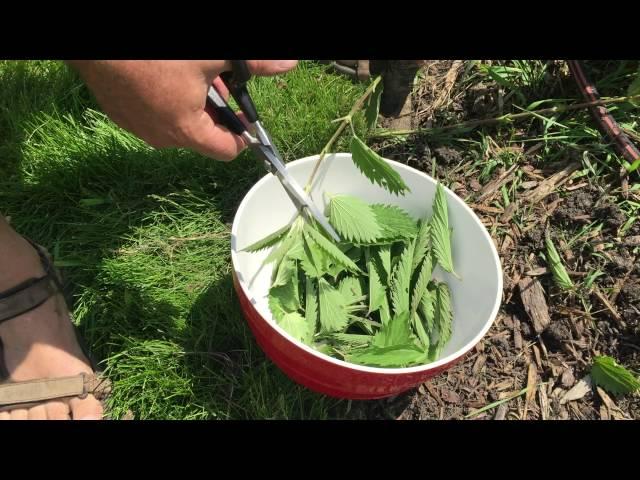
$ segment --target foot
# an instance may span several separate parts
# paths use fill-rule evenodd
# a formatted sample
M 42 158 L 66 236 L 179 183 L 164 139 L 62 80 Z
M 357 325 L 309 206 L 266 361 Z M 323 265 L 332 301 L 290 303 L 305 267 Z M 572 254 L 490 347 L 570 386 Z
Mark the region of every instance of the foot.
M 77 341 L 73 327 L 69 319 L 69 313 L 61 294 L 49 298 L 46 302 L 35 309 L 0 324 L 0 336 L 4 349 L 3 361 L 9 376 L 8 381 L 21 381 L 72 376 L 81 373 L 93 373 L 89 363 Z M 45 273 L 37 253 L 31 245 L 11 229 L 0 214 L 0 292 L 5 291 L 30 278 L 41 277 Z M 0 412 L 0 419 L 31 419 L 35 420 L 54 419 L 86 419 L 97 420 L 102 418 L 103 410 L 100 402 L 92 394 L 83 399 L 74 398 L 49 401 L 33 407 Z

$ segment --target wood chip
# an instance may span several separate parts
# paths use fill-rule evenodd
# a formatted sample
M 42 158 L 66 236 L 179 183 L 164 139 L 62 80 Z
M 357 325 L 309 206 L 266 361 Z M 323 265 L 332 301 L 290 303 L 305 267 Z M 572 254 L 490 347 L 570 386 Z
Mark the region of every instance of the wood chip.
M 534 344 L 532 347 L 534 354 L 536 364 L 540 370 L 541 371 L 543 371 L 543 368 L 541 360 L 540 351 L 538 347 Z
M 567 392 L 564 395 L 560 400 L 560 404 L 563 405 L 568 402 L 580 399 L 593 390 L 593 384 L 590 375 L 587 375 L 579 381 Z
M 588 184 L 587 182 L 583 182 L 575 185 L 567 186 L 566 185 L 565 190 L 569 191 L 573 191 L 589 185 Z
M 519 320 L 514 318 L 513 321 L 513 335 L 514 345 L 517 350 L 521 350 L 523 345 L 521 332 L 520 329 L 520 322 Z
M 538 185 L 538 181 L 532 180 L 534 181 L 526 181 L 521 183 L 520 186 L 522 189 L 527 190 L 528 190 L 537 186 Z
M 518 209 L 519 205 L 519 204 L 516 200 L 508 205 L 504 212 L 501 216 L 499 220 L 501 221 L 499 222 L 505 223 L 509 222 Z
M 526 393 L 524 408 L 522 417 L 525 421 L 527 418 L 528 408 L 532 401 L 535 396 L 536 390 L 536 383 L 538 375 L 535 365 L 531 362 L 528 369 L 527 384 L 528 389 Z
M 541 384 L 538 391 L 539 401 L 540 405 L 541 419 L 545 420 L 549 419 L 549 415 L 550 411 L 549 401 L 547 395 L 546 384 Z
M 540 267 L 530 270 L 525 273 L 528 276 L 540 276 L 546 274 L 548 271 L 546 267 Z
M 572 371 L 568 368 L 564 368 L 561 376 L 560 381 L 563 387 L 568 388 L 572 387 L 575 383 L 575 378 Z
M 502 403 L 504 404 L 499 405 L 497 409 L 496 413 L 494 417 L 494 420 L 504 420 L 508 412 L 508 408 L 507 403 Z
M 440 406 L 443 406 L 444 404 L 438 393 L 432 385 L 428 382 L 427 382 L 423 384 L 430 394 L 437 402 Z
M 479 355 L 474 364 L 472 371 L 474 375 L 478 375 L 480 372 L 486 361 L 486 356 L 484 355 Z
M 471 209 L 477 210 L 481 212 L 493 214 L 501 214 L 505 211 L 504 210 L 499 208 L 469 203 L 471 204 L 468 204 Z
M 571 177 L 572 174 L 581 167 L 581 163 L 573 162 L 564 167 L 562 170 L 543 180 L 537 188 L 523 196 L 524 200 L 530 203 L 535 204 L 539 202 L 553 192 L 560 186 L 567 182 Z
M 476 200 L 480 204 L 484 203 L 497 193 L 497 192 L 502 186 L 515 178 L 515 171 L 518 167 L 518 163 L 514 163 L 511 167 L 500 175 L 495 179 L 486 184 L 480 193 Z
M 456 404 L 460 404 L 461 403 L 461 399 L 459 395 L 455 392 L 451 390 L 447 389 L 442 389 L 440 393 L 440 395 L 443 400 L 448 403 Z
M 520 291 L 522 302 L 527 313 L 532 322 L 533 327 L 538 335 L 545 330 L 551 321 L 549 314 L 544 291 L 540 283 L 536 278 L 529 277 L 525 277 L 518 282 Z

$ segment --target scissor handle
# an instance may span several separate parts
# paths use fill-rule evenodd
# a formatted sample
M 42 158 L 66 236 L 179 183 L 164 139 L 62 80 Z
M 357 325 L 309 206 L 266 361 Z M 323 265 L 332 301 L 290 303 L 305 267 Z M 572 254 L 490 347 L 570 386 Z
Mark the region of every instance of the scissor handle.
M 223 81 L 229 90 L 230 94 L 234 98 L 241 110 L 246 116 L 249 123 L 254 123 L 259 120 L 259 117 L 254 104 L 247 89 L 247 83 L 251 77 L 251 75 L 245 60 L 231 60 L 232 68 L 232 72 L 223 72 L 220 76 Z
M 207 99 L 207 103 L 215 112 L 219 121 L 236 135 L 241 136 L 246 130 L 245 126 L 228 104 L 215 88 L 213 86 L 209 88 Z

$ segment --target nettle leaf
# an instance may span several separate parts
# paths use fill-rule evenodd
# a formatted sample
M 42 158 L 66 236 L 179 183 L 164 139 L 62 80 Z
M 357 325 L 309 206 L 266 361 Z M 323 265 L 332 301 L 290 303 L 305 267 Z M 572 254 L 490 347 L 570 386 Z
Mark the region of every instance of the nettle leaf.
M 277 274 L 273 283 L 271 287 L 276 287 L 286 285 L 290 282 L 297 268 L 297 263 L 295 260 L 285 257 L 281 263 L 277 271 Z
M 383 367 L 404 367 L 423 363 L 427 357 L 425 352 L 410 343 L 406 344 L 386 347 L 370 346 L 364 349 L 358 350 L 346 357 L 346 360 L 352 363 Z
M 612 393 L 617 395 L 621 394 L 630 393 L 640 390 L 640 380 L 631 372 L 623 366 L 618 364 L 613 357 L 606 356 L 596 356 L 590 374 L 595 384 Z
M 285 314 L 277 323 L 294 338 L 308 345 L 311 344 L 314 332 L 307 320 L 298 312 L 291 312 Z
M 352 276 L 348 276 L 343 278 L 339 285 L 338 284 L 338 289 L 344 298 L 347 305 L 353 305 L 363 301 L 366 297 L 363 293 L 362 287 L 359 279 Z
M 281 320 L 285 314 L 297 311 L 300 309 L 299 289 L 298 288 L 297 269 L 296 269 L 289 282 L 284 285 L 271 288 L 269 292 L 269 306 L 272 313 L 277 321 Z
M 305 284 L 305 319 L 308 324 L 310 329 L 315 333 L 318 321 L 318 299 L 317 290 L 314 281 L 306 277 Z
M 335 245 L 321 233 L 316 230 L 313 226 L 306 224 L 304 231 L 305 237 L 309 240 L 313 241 L 318 247 L 322 249 L 335 261 L 346 267 L 348 269 L 355 272 L 360 272 L 360 270 L 354 262 L 348 257 Z
M 430 224 L 432 247 L 435 258 L 441 267 L 446 271 L 455 275 L 452 258 L 451 239 L 451 232 L 449 228 L 447 203 L 444 191 L 440 183 L 438 183 L 433 206 L 433 215 Z
M 424 293 L 420 303 L 420 311 L 425 320 L 427 324 L 427 330 L 430 335 L 435 331 L 436 325 L 435 317 L 436 291 L 436 286 L 432 283 L 430 283 L 427 289 Z
M 381 97 L 384 88 L 383 86 L 383 82 L 379 80 L 379 82 L 373 91 L 370 95 L 365 108 L 365 120 L 368 130 L 375 128 L 377 121 L 379 112 Z
M 446 284 L 441 282 L 437 286 L 436 293 L 435 320 L 438 330 L 439 336 L 435 351 L 435 357 L 437 358 L 446 344 L 450 340 L 452 333 L 452 308 L 449 288 Z
M 411 276 L 412 272 L 411 267 L 413 259 L 414 243 L 410 242 L 404 249 L 399 261 L 395 267 L 391 287 L 391 296 L 395 317 L 409 312 L 410 298 L 410 291 Z
M 546 257 L 555 282 L 561 290 L 570 290 L 574 288 L 574 285 L 569 276 L 554 245 L 550 236 L 548 229 L 545 233 Z
M 416 313 L 427 289 L 432 273 L 432 262 L 430 256 L 426 255 L 421 265 L 419 275 L 413 290 L 411 301 L 411 315 L 412 319 L 416 317 Z
M 410 191 L 410 190 L 401 177 L 388 163 L 372 150 L 363 143 L 358 137 L 354 135 L 351 140 L 350 147 L 353 161 L 356 166 L 371 182 L 379 185 L 391 193 L 396 194 L 403 194 Z
M 254 243 L 249 246 L 241 250 L 243 251 L 252 253 L 260 251 L 275 245 L 282 241 L 291 228 L 291 225 L 287 225 L 270 234 L 264 238 Z
M 381 274 L 381 279 L 384 275 L 384 280 L 391 277 L 391 247 L 387 245 L 388 246 L 382 246 L 378 248 L 378 256 L 380 259 L 384 272 L 377 272 Z
M 276 270 L 279 264 L 285 255 L 289 254 L 291 250 L 301 245 L 302 239 L 301 234 L 304 222 L 300 217 L 294 221 L 286 236 L 279 246 L 270 252 L 264 262 L 265 265 L 270 263 L 275 262 L 274 270 Z
M 420 220 L 418 231 L 412 266 L 412 270 L 415 271 L 424 257 L 426 256 L 431 242 L 430 233 L 430 223 L 426 220 Z
M 344 344 L 351 346 L 364 346 L 370 344 L 373 338 L 373 335 L 358 334 L 336 333 L 332 333 L 329 338 L 338 342 Z
M 387 239 L 411 238 L 416 236 L 418 231 L 416 221 L 405 211 L 397 206 L 380 204 L 372 204 L 371 208 L 375 214 L 376 220 L 381 230 L 380 238 Z
M 384 325 L 388 324 L 391 319 L 391 311 L 389 301 L 387 295 L 385 295 L 382 303 L 379 309 L 380 319 L 382 324 Z
M 319 298 L 320 324 L 324 332 L 336 332 L 344 329 L 348 323 L 348 313 L 346 308 L 347 304 L 346 300 L 340 292 L 329 284 L 325 279 L 319 279 Z
M 369 313 L 377 311 L 383 304 L 387 294 L 386 288 L 382 283 L 373 257 L 369 255 L 367 261 L 367 269 L 369 277 Z
M 409 316 L 408 312 L 403 312 L 402 314 L 394 316 L 374 337 L 373 345 L 384 347 L 409 343 L 411 339 L 411 328 L 409 322 Z
M 313 241 L 304 236 L 303 249 L 299 259 L 301 268 L 302 268 L 307 276 L 315 278 L 319 278 L 328 272 L 332 261 L 331 258 L 326 251 L 321 248 Z
M 357 198 L 346 195 L 336 195 L 331 197 L 329 207 L 331 224 L 343 238 L 360 243 L 372 242 L 379 238 L 381 233 L 381 229 L 376 220 L 376 216 L 370 206 Z

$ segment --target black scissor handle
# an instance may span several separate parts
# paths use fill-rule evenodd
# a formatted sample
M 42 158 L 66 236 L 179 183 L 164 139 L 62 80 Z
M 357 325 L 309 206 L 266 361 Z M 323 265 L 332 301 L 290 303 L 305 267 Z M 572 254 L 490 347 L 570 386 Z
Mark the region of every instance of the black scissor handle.
M 219 122 L 235 134 L 241 136 L 247 128 L 245 126 L 228 104 L 216 89 L 212 86 L 209 90 L 207 98 L 207 103 L 215 112 Z
M 259 117 L 254 104 L 249 94 L 247 87 L 247 83 L 251 77 L 251 75 L 245 60 L 231 60 L 232 68 L 232 72 L 223 72 L 220 76 L 231 94 L 246 117 L 249 123 L 254 123 L 259 120 Z

